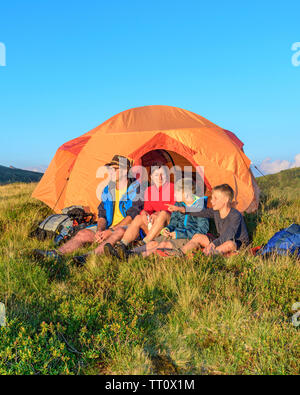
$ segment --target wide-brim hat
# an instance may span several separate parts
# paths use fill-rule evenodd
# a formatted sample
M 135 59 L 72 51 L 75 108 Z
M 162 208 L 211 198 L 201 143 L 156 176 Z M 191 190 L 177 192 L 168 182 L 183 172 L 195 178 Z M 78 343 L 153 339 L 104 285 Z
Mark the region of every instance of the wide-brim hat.
M 120 155 L 114 155 L 110 163 L 105 164 L 105 166 L 114 166 L 116 165 L 123 168 L 130 168 L 131 164 L 128 158 L 125 157 Z

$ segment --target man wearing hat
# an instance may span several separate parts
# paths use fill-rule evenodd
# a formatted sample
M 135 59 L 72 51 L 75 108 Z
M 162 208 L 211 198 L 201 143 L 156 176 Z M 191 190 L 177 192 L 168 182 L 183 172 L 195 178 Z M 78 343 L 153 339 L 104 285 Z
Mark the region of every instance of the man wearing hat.
M 96 242 L 99 244 L 93 253 L 101 255 L 104 251 L 104 246 L 107 242 L 114 246 L 117 241 L 121 240 L 128 226 L 144 207 L 143 199 L 138 197 L 143 195 L 139 181 L 129 178 L 128 174 L 130 167 L 130 162 L 126 157 L 119 155 L 115 155 L 110 162 L 106 164 L 110 174 L 110 180 L 108 184 L 104 189 L 101 196 L 101 202 L 98 208 L 98 219 L 97 224 L 89 226 L 79 232 L 71 239 L 59 248 L 58 251 L 54 250 L 49 251 L 35 250 L 35 256 L 48 257 L 59 259 L 62 255 L 73 252 L 85 245 L 83 244 Z M 87 255 L 81 255 L 73 258 L 76 263 L 81 264 L 85 263 Z
M 163 162 L 159 161 L 151 165 L 151 184 L 146 190 L 144 196 L 144 209 L 133 220 L 124 233 L 119 243 L 114 247 L 107 241 L 104 247 L 104 253 L 108 256 L 113 256 L 125 261 L 129 255 L 131 247 L 130 246 L 133 241 L 136 240 L 143 230 L 143 238 L 139 244 L 144 247 L 145 252 L 146 250 L 146 244 L 149 243 L 158 236 L 163 228 L 169 224 L 171 214 L 168 209 L 169 204 L 175 205 L 174 184 L 168 180 L 168 169 Z

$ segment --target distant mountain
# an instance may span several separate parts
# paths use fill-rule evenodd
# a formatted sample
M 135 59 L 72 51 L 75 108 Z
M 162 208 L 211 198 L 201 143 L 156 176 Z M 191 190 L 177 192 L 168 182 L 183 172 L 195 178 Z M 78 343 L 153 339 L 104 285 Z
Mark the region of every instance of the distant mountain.
M 12 167 L 7 167 L 0 165 L 0 185 L 12 183 L 17 182 L 22 182 L 26 183 L 35 182 L 41 181 L 40 180 L 43 175 L 43 173 L 39 173 L 37 172 L 19 169 Z

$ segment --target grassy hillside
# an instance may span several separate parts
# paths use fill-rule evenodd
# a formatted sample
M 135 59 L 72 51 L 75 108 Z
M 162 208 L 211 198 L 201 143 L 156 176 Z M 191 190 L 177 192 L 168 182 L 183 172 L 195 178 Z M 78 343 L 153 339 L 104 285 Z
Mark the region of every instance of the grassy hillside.
M 251 256 L 247 250 L 231 258 L 214 257 L 208 258 L 198 253 L 193 260 L 179 259 L 158 260 L 157 256 L 143 260 L 136 258 L 120 264 L 101 257 L 93 257 L 83 269 L 73 266 L 70 257 L 60 264 L 52 262 L 36 263 L 29 254 L 33 248 L 48 248 L 52 243 L 27 239 L 33 222 L 44 218 L 50 211 L 47 206 L 29 197 L 35 185 L 13 184 L 0 187 L 0 301 L 5 303 L 7 311 L 7 326 L 0 329 L 0 374 L 171 374 L 299 374 L 299 330 L 291 322 L 293 303 L 300 301 L 300 266 L 295 257 L 274 257 L 264 261 L 260 258 Z M 265 243 L 274 232 L 294 222 L 300 223 L 299 169 L 296 169 L 259 179 L 263 191 L 262 202 L 257 213 L 245 216 L 253 239 L 253 246 Z
M 33 182 L 38 182 L 41 178 L 43 175 L 43 173 L 41 173 L 30 171 L 2 166 L 0 164 L 0 185 L 12 183 L 17 182 L 22 182 L 26 183 Z
M 283 190 L 285 193 L 294 195 L 294 193 L 299 194 L 300 190 L 300 167 L 282 171 L 278 173 L 258 178 L 259 184 L 263 192 L 268 193 L 272 192 L 273 189 L 276 193 L 276 190 Z

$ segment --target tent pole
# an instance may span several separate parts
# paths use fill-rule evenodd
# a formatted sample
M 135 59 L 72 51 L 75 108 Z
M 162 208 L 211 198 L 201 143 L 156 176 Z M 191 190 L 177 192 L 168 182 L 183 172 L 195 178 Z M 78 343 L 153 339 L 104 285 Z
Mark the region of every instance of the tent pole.
M 254 168 L 263 176 L 265 177 L 265 175 L 258 169 L 256 165 L 253 164 Z

